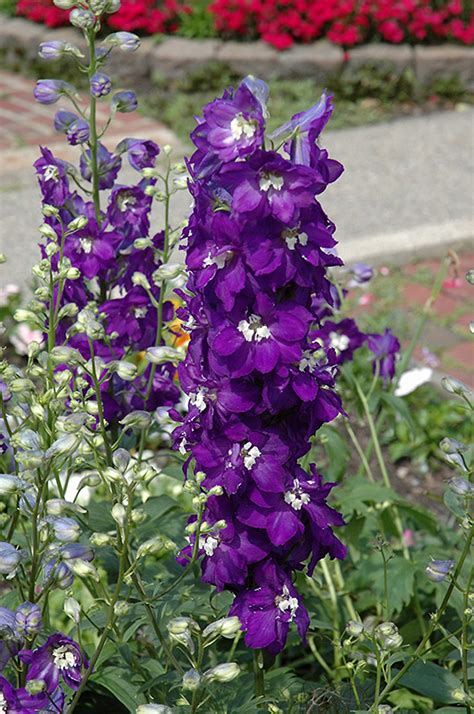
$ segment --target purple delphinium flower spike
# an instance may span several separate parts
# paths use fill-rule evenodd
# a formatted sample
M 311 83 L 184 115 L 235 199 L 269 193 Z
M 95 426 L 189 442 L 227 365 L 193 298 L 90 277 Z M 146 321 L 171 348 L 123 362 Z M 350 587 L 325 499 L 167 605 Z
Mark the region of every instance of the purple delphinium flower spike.
M 308 149 L 307 162 L 262 149 L 266 95 L 253 79 L 204 108 L 203 118 L 192 136 L 197 148 L 189 163 L 194 207 L 184 234 L 187 241 L 186 262 L 190 275 L 180 316 L 192 333 L 187 355 L 178 368 L 181 385 L 189 397 L 189 411 L 175 431 L 175 447 L 194 460 L 194 470 L 204 472 L 203 488 L 221 487 L 223 495 L 208 498 L 203 516 L 208 526 L 198 543 L 204 581 L 235 593 L 232 612 L 240 617 L 249 647 L 265 648 L 274 653 L 282 649 L 293 623 L 303 639 L 310 619 L 293 585 L 293 572 L 307 567 L 309 574 L 323 556 L 343 558 L 346 551 L 331 529 L 343 524 L 342 517 L 325 503 L 333 484 L 323 484 L 314 468 L 309 475 L 298 466 L 298 459 L 309 451 L 309 439 L 323 423 L 333 420 L 343 409 L 335 390 L 336 352 L 318 333 L 323 302 L 329 315 L 338 298 L 326 273 L 329 266 L 343 263 L 334 253 L 334 227 L 315 198 L 338 174 L 327 155 Z M 305 132 L 320 131 L 328 117 L 323 109 L 300 119 Z M 190 560 L 194 538 L 178 559 L 184 564 Z

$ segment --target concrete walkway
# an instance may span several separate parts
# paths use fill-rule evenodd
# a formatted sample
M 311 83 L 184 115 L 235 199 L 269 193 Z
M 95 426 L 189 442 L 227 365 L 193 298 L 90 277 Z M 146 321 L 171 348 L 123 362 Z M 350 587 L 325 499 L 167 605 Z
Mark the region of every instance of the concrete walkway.
M 461 247 L 474 238 L 473 185 L 474 151 L 474 110 L 468 109 L 461 112 L 449 112 L 399 120 L 386 124 L 325 133 L 321 142 L 346 168 L 345 174 L 321 196 L 323 205 L 338 227 L 341 254 L 348 262 L 363 259 L 381 262 L 403 262 L 414 257 L 432 257 L 448 246 Z M 51 130 L 48 122 L 58 107 L 43 107 L 28 101 L 35 82 L 0 72 L 0 122 L 2 126 L 2 139 L 0 145 L 0 250 L 8 255 L 8 264 L 0 268 L 0 285 L 13 282 L 23 287 L 29 280 L 30 268 L 37 258 L 37 227 L 40 222 L 39 195 L 31 165 L 38 155 L 37 144 L 48 144 L 61 157 L 72 161 L 78 158 L 78 148 L 68 146 Z M 124 136 L 152 138 L 162 145 L 168 143 L 174 146 L 177 156 L 185 151 L 169 128 L 135 114 L 120 117 L 107 143 L 111 148 Z M 187 215 L 189 196 L 182 191 L 172 211 L 177 222 Z M 125 183 L 137 177 L 136 172 L 125 170 L 120 180 Z M 160 226 L 159 210 L 155 219 L 155 228 Z

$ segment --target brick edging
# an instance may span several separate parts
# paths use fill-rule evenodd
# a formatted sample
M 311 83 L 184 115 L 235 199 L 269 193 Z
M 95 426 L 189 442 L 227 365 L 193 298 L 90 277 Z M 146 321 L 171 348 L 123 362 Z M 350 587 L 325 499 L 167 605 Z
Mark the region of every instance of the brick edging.
M 133 82 L 132 86 L 151 86 L 154 75 L 169 78 L 184 75 L 211 62 L 222 62 L 242 76 L 249 73 L 257 74 L 265 79 L 274 76 L 289 78 L 313 77 L 319 81 L 323 81 L 341 66 L 343 59 L 342 49 L 323 39 L 309 45 L 297 45 L 283 52 L 279 52 L 262 41 L 248 42 L 225 41 L 213 39 L 190 39 L 178 37 L 170 37 L 158 42 L 152 38 L 143 38 L 141 50 L 137 53 L 127 54 L 125 63 L 122 53 L 112 53 L 111 70 L 123 82 Z M 355 66 L 367 63 L 391 63 L 399 69 L 411 66 L 420 82 L 425 83 L 441 76 L 458 75 L 467 87 L 474 88 L 474 48 L 445 44 L 431 47 L 423 46 L 393 45 L 385 43 L 374 43 L 355 48 L 350 53 L 350 62 Z M 11 18 L 0 16 L 0 49 L 7 67 L 11 67 L 19 58 L 28 63 L 37 59 L 37 47 L 41 41 L 56 39 L 67 39 L 78 45 L 82 44 L 82 36 L 73 28 L 50 29 L 22 18 Z

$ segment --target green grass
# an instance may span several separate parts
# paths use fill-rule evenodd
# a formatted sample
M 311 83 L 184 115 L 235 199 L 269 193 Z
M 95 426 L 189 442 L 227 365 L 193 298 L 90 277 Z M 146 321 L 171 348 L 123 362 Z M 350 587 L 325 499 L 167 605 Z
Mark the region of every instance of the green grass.
M 389 120 L 397 116 L 435 109 L 450 108 L 458 102 L 472 102 L 473 94 L 468 91 L 457 77 L 438 80 L 428 87 L 422 88 L 418 85 L 411 70 L 407 69 L 400 73 L 389 66 L 369 65 L 355 69 L 350 67 L 328 79 L 326 87 L 309 78 L 296 80 L 275 78 L 269 81 L 270 92 L 268 129 L 272 130 L 287 120 L 290 116 L 311 106 L 317 101 L 325 88 L 334 94 L 335 108 L 331 123 L 331 129 L 337 129 L 377 123 Z M 143 113 L 153 117 L 173 128 L 181 140 L 188 141 L 189 134 L 195 126 L 193 116 L 201 113 L 202 106 L 220 95 L 226 86 L 237 86 L 241 79 L 227 65 L 217 62 L 212 62 L 195 70 L 186 76 L 171 81 L 157 73 L 154 78 L 154 89 L 141 98 L 140 106 Z M 430 99 L 436 97 L 435 103 Z

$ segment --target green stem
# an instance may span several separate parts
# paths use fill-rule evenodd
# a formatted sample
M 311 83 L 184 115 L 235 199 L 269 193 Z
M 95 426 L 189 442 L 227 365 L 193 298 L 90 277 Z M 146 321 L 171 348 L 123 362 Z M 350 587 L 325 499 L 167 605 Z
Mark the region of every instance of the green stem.
M 89 140 L 92 186 L 92 195 L 95 208 L 96 219 L 99 224 L 101 223 L 101 218 L 99 188 L 99 176 L 97 158 L 98 138 L 97 131 L 96 108 L 96 98 L 91 95 L 90 100 L 89 122 L 90 134 Z M 90 80 L 95 73 L 97 66 L 95 52 L 95 37 L 96 31 L 94 27 L 86 33 L 86 35 L 89 51 L 89 59 L 88 76 Z
M 121 545 L 119 564 L 119 571 L 113 595 L 109 605 L 107 620 L 103 632 L 96 649 L 87 669 L 84 673 L 79 687 L 76 692 L 70 705 L 66 710 L 66 714 L 71 714 L 77 705 L 91 675 L 106 642 L 109 637 L 109 632 L 113 627 L 115 620 L 115 605 L 119 599 L 128 557 L 128 547 L 131 513 L 133 506 L 133 499 L 131 493 L 128 501 L 127 508 L 124 535 Z
M 375 483 L 375 479 L 371 468 L 363 450 L 355 433 L 347 420 L 344 420 L 344 424 L 364 468 L 368 478 L 371 483 Z
M 103 439 L 107 457 L 108 465 L 113 466 L 113 456 L 111 447 L 109 441 L 105 420 L 99 381 L 97 374 L 95 363 L 95 356 L 94 347 L 92 339 L 88 336 L 91 358 L 91 374 L 95 391 L 97 403 L 99 422 L 99 424 Z
M 386 697 L 397 683 L 412 666 L 424 652 L 425 646 L 435 629 L 447 607 L 455 586 L 456 581 L 460 574 L 470 548 L 474 535 L 474 526 L 472 526 L 451 581 L 441 604 L 438 610 L 432 618 L 431 623 L 417 648 L 412 656 L 390 681 L 386 686 L 382 692 L 379 699 L 379 704 Z
M 474 577 L 474 569 L 471 570 L 464 592 L 463 605 L 462 628 L 461 642 L 462 650 L 462 664 L 463 684 L 465 692 L 469 694 L 469 660 L 468 658 L 470 646 L 469 633 L 469 621 L 472 615 L 466 615 L 469 611 L 469 595 L 472 581 Z M 466 713 L 471 714 L 472 708 L 469 703 L 466 703 Z
M 327 585 L 332 606 L 333 636 L 334 666 L 335 670 L 341 664 L 340 656 L 340 637 L 338 600 L 337 593 L 328 563 L 325 558 L 319 562 Z

